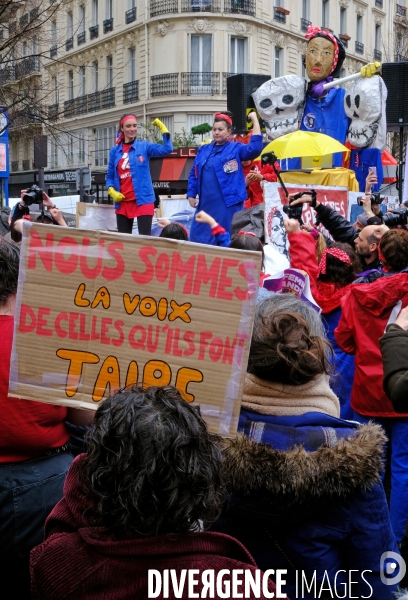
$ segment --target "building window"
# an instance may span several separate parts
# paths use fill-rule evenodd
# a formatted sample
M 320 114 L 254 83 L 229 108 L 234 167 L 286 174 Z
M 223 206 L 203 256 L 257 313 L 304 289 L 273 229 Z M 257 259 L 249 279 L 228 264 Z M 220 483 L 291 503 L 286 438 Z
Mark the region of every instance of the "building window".
M 73 13 L 71 12 L 67 12 L 67 39 L 69 39 L 73 37 Z
M 98 0 L 92 0 L 92 26 L 98 25 Z
M 74 77 L 73 70 L 69 70 L 71 71 L 68 71 L 68 98 L 69 100 L 73 100 L 74 96 Z
M 116 126 L 110 126 L 108 127 L 100 128 L 96 129 L 95 140 L 95 166 L 106 166 L 108 163 L 110 149 L 111 149 L 115 142 L 116 136 Z
M 284 74 L 283 73 L 284 69 L 283 68 L 283 49 L 279 48 L 275 48 L 274 51 L 274 78 L 279 77 Z
M 302 0 L 302 18 L 308 21 L 310 21 L 310 0 Z
M 362 33 L 363 17 L 359 15 L 357 15 L 356 24 L 356 41 L 361 42 L 362 42 Z
M 231 37 L 230 42 L 230 73 L 245 73 L 247 69 L 246 70 L 247 58 L 247 39 L 245 38 Z
M 190 131 L 192 127 L 206 123 L 212 127 L 213 123 L 213 113 L 208 113 L 206 114 L 187 114 L 187 130 Z M 204 140 L 208 139 L 212 139 L 212 132 L 210 132 L 203 135 L 204 136 L 198 135 L 194 137 L 198 143 Z
M 79 96 L 83 96 L 86 95 L 86 70 L 85 66 L 81 66 L 80 68 L 79 66 Z
M 113 60 L 112 56 L 108 56 L 106 60 L 107 84 L 107 88 L 112 88 L 113 86 Z
M 136 7 L 136 0 L 128 0 L 128 10 L 130 10 Z
M 54 168 L 54 169 L 58 167 L 58 147 L 56 141 L 52 139 L 50 143 L 50 168 Z
M 329 0 L 323 0 L 322 3 L 322 27 L 328 27 L 330 26 L 329 15 Z
M 375 28 L 375 36 L 374 47 L 376 50 L 380 50 L 381 48 L 381 25 L 376 25 Z
M 57 44 L 57 23 L 55 20 L 51 22 L 51 45 L 53 46 Z
M 347 9 L 345 8 L 340 8 L 340 34 L 347 34 Z
M 85 31 L 85 5 L 80 5 L 79 8 L 79 28 L 78 33 L 84 33 Z
M 98 79 L 98 70 L 99 72 L 98 65 L 98 61 L 94 61 L 92 64 L 92 91 L 97 93 L 99 84 Z
M 212 68 L 212 35 L 191 35 L 190 71 L 193 72 L 211 72 Z
M 301 75 L 303 78 L 307 78 L 306 68 L 305 64 L 306 58 L 303 54 L 303 56 L 301 56 Z
M 162 121 L 169 131 L 170 135 L 173 136 L 174 132 L 174 117 L 172 114 L 171 116 L 167 115 L 165 116 L 159 116 L 159 119 Z
M 106 15 L 106 19 L 111 19 L 113 16 L 113 11 L 112 0 L 106 0 L 106 12 L 105 10 Z
M 53 94 L 54 104 L 58 104 L 59 99 L 58 86 L 58 81 L 56 76 L 55 75 L 52 79 L 53 85 Z
M 132 82 L 136 80 L 136 51 L 134 47 L 128 49 L 128 82 Z

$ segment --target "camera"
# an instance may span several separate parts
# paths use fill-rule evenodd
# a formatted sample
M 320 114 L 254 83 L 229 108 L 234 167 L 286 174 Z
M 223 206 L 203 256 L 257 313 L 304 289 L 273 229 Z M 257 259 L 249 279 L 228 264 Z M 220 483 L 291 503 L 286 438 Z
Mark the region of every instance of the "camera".
M 40 187 L 36 185 L 32 185 L 26 192 L 22 198 L 24 202 L 27 206 L 31 206 L 33 204 L 41 204 L 43 201 L 43 191 Z
M 277 160 L 278 160 L 274 152 L 268 152 L 264 154 L 262 154 L 261 159 L 262 165 L 267 165 L 265 164 L 274 165 Z
M 383 223 L 390 228 L 395 227 L 399 225 L 406 226 L 408 221 L 408 208 L 402 207 L 404 208 L 397 208 L 383 215 Z
M 385 196 L 378 194 L 371 194 L 370 198 L 371 204 L 376 204 L 378 205 L 382 203 L 385 197 Z M 362 199 L 365 197 L 363 196 L 359 196 L 357 199 L 357 204 L 360 206 L 364 205 Z
M 313 189 L 305 191 L 295 194 L 291 200 L 291 203 L 288 205 L 283 206 L 283 211 L 287 214 L 289 218 L 297 219 L 302 226 L 303 222 L 302 217 L 303 204 L 300 204 L 293 207 L 291 204 L 294 201 L 300 198 L 305 195 L 312 195 L 312 201 L 311 206 L 316 206 L 316 191 Z

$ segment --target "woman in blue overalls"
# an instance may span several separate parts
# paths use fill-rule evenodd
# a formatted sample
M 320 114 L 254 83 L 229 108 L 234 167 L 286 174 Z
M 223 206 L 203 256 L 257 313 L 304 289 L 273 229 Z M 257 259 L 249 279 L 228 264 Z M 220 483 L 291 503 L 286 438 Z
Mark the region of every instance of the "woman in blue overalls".
M 213 129 L 213 142 L 200 146 L 189 177 L 187 195 L 191 206 L 197 207 L 197 211 L 203 210 L 212 216 L 226 231 L 230 233 L 233 215 L 243 209 L 247 194 L 241 161 L 251 160 L 259 156 L 262 150 L 262 137 L 258 120 L 254 111 L 248 115 L 253 124 L 251 141 L 248 145 L 229 141 L 232 130 L 232 114 L 228 111 L 215 114 Z M 210 228 L 205 224 L 194 220 L 191 227 L 190 241 L 215 245 L 215 239 Z

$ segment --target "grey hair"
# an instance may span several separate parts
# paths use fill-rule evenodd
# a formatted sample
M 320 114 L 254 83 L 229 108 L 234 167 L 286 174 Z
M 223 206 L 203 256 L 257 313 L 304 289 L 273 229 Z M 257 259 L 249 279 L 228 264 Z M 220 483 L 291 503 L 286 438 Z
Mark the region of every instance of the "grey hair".
M 306 302 L 291 294 L 285 293 L 281 294 L 274 294 L 260 302 L 257 306 L 254 322 L 252 339 L 258 338 L 260 333 L 263 338 L 264 332 L 264 323 L 277 312 L 286 312 L 290 313 L 297 312 L 305 319 L 310 329 L 310 334 L 319 336 L 326 339 L 326 332 L 320 314 Z

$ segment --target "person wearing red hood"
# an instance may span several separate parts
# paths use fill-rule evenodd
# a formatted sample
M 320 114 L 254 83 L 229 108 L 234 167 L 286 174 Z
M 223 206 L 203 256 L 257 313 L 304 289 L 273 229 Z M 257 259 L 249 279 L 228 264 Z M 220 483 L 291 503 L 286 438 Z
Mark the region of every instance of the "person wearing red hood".
M 394 322 L 401 308 L 408 305 L 408 271 L 389 276 L 384 276 L 374 282 L 352 285 L 341 301 L 342 314 L 334 334 L 338 345 L 346 352 L 355 356 L 355 375 L 351 398 L 351 406 L 358 413 L 367 418 L 373 418 L 383 425 L 390 441 L 391 457 L 390 467 L 391 477 L 390 511 L 391 521 L 397 540 L 402 540 L 408 516 L 408 425 L 408 413 L 396 413 L 390 400 L 383 389 L 383 368 L 379 342 L 388 324 Z M 392 262 L 392 254 L 396 254 L 396 247 L 386 243 L 383 249 L 385 262 Z
M 264 202 L 263 193 L 263 189 L 261 186 L 261 181 L 276 182 L 277 178 L 272 165 L 263 165 L 259 159 L 254 161 L 242 161 L 242 163 L 248 197 L 244 204 L 244 209 L 255 206 Z M 279 170 L 279 165 L 276 163 L 276 166 Z
M 354 374 L 354 357 L 347 354 L 338 345 L 334 337 L 334 331 L 338 324 L 341 314 L 341 300 L 349 290 L 359 269 L 360 264 L 357 256 L 349 244 L 341 243 L 336 243 L 323 251 L 319 266 L 317 262 L 315 240 L 313 236 L 300 230 L 299 221 L 292 219 L 284 221 L 290 245 L 291 267 L 303 270 L 309 274 L 312 294 L 315 301 L 321 308 L 327 336 L 332 346 L 334 354 L 333 363 L 336 375 L 330 382 L 331 387 L 340 400 L 340 417 L 347 420 L 361 420 L 350 406 L 350 400 Z
M 222 456 L 218 440 L 209 433 L 198 409 L 183 400 L 177 389 L 171 386 L 143 389 L 136 386 L 119 391 L 99 406 L 87 438 L 87 453 L 77 457 L 69 470 L 64 488 L 64 497 L 56 506 L 46 521 L 45 530 L 46 541 L 31 551 L 32 600 L 92 600 L 99 598 L 110 600 L 207 597 L 222 599 L 227 582 L 221 583 L 218 574 L 231 574 L 232 569 L 240 569 L 242 582 L 246 571 L 256 578 L 257 564 L 242 544 L 230 536 L 204 530 L 218 515 L 224 498 L 222 476 Z M 275 597 L 276 587 L 269 578 L 259 596 L 253 589 L 248 599 Z M 218 584 L 214 595 L 204 584 L 212 575 Z M 154 589 L 163 581 L 161 593 L 153 595 L 150 570 L 155 570 Z M 174 574 L 182 591 L 175 594 Z M 165 590 L 165 570 L 167 570 L 169 594 Z M 238 589 L 240 594 L 244 588 L 240 583 Z

